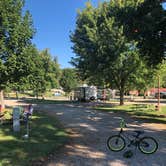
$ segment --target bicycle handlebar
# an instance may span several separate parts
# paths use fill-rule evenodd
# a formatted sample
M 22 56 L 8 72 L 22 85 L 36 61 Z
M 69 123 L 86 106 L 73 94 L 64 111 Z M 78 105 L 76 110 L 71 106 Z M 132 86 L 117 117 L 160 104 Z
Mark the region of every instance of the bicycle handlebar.
M 126 124 L 124 119 L 122 117 L 120 123 L 120 127 L 122 130 L 125 126 L 126 128 Z
M 126 127 L 127 127 L 126 124 L 125 119 L 124 119 L 121 117 L 114 117 L 119 120 L 120 120 L 120 128 L 122 129 Z

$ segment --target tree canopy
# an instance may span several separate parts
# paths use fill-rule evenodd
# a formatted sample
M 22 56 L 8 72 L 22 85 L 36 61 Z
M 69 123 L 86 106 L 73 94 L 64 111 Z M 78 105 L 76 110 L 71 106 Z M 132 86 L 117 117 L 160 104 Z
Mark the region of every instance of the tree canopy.
M 166 10 L 163 9 L 161 4 L 161 0 L 144 0 L 144 2 L 139 5 L 136 11 L 133 12 L 130 18 L 129 22 L 124 21 L 124 24 L 129 27 L 129 32 L 125 34 L 131 37 L 131 39 L 137 40 L 138 42 L 138 46 L 141 52 L 141 55 L 145 57 L 149 65 L 155 67 L 157 64 L 162 62 L 163 58 L 165 58 L 166 44 L 165 46 L 166 40 Z
M 0 79 L 0 88 L 1 90 L 5 87 L 8 82 L 13 82 L 18 81 L 21 77 L 26 75 L 30 73 L 29 66 L 30 68 L 30 58 L 28 54 L 29 52 L 29 47 L 33 47 L 32 46 L 31 40 L 33 36 L 35 31 L 33 25 L 32 18 L 29 12 L 27 10 L 23 15 L 22 9 L 24 5 L 24 1 L 22 0 L 0 0 L 0 65 L 1 76 Z
M 4 90 L 7 86 L 17 91 L 28 89 L 33 90 L 37 96 L 42 93 L 47 89 L 55 88 L 59 87 L 59 81 L 61 72 L 60 71 L 60 67 L 58 63 L 56 58 L 53 60 L 47 48 L 42 51 L 38 51 L 36 47 L 32 44 L 31 40 L 35 34 L 35 30 L 33 25 L 33 21 L 31 15 L 28 11 L 23 11 L 24 4 L 24 0 L 0 0 L 0 90 Z
M 160 62 L 164 55 L 163 52 L 163 45 L 164 43 L 162 34 L 164 31 L 163 23 L 161 21 L 164 17 L 165 13 L 158 2 L 151 4 L 156 8 L 153 10 L 157 10 L 158 15 L 149 14 L 155 18 L 151 20 L 150 18 L 151 22 L 147 22 L 146 18 L 147 12 L 153 7 L 148 8 L 146 12 L 144 11 L 146 4 L 151 5 L 148 0 L 143 1 L 141 0 L 134 1 L 130 0 L 123 1 L 119 0 L 111 0 L 113 1 L 101 3 L 96 9 L 89 2 L 86 4 L 86 8 L 79 12 L 77 18 L 75 31 L 71 35 L 71 40 L 73 43 L 73 49 L 77 56 L 72 59 L 72 64 L 78 68 L 84 79 L 90 77 L 102 80 L 107 84 L 111 84 L 109 85 L 120 90 L 120 104 L 123 104 L 123 97 L 125 90 L 129 88 L 132 80 L 137 78 L 137 84 L 146 86 L 144 85 L 148 82 L 142 82 L 146 75 L 148 75 L 147 64 L 155 65 Z M 151 36 L 158 35 L 159 31 L 160 32 L 160 39 L 156 39 L 152 40 Z M 148 35 L 148 28 L 151 27 L 152 32 L 150 36 Z M 141 22 L 141 16 L 143 16 L 143 20 L 146 26 Z M 159 20 L 159 24 L 156 25 L 156 20 Z M 160 28 L 155 30 L 160 23 Z M 142 31 L 138 28 L 138 24 L 142 30 Z M 159 44 L 154 44 L 160 40 Z M 138 74 L 143 71 L 144 74 Z M 159 54 L 156 55 L 157 49 Z M 149 40 L 150 44 L 146 44 Z M 143 78 L 142 81 L 138 78 Z M 156 47 L 152 50 L 152 47 Z
M 60 84 L 64 91 L 68 93 L 75 89 L 76 88 L 78 84 L 79 80 L 75 69 L 69 68 L 64 68 L 66 69 L 62 69 L 62 73 L 60 81 Z

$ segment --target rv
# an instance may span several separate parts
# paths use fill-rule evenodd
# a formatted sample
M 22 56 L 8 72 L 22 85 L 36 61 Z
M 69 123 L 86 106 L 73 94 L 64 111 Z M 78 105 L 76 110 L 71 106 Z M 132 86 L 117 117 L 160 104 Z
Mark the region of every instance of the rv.
M 97 88 L 94 86 L 87 86 L 83 87 L 79 87 L 75 89 L 74 94 L 74 98 L 79 101 L 89 101 L 97 99 Z
M 97 91 L 97 99 L 100 100 L 110 100 L 108 99 L 112 98 L 113 94 L 111 93 L 114 92 L 110 89 L 98 88 Z

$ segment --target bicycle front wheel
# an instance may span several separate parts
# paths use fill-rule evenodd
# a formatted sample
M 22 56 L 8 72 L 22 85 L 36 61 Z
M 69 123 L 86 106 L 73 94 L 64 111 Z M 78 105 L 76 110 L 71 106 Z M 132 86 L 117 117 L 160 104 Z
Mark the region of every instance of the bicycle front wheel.
M 124 149 L 126 144 L 124 138 L 119 135 L 116 135 L 109 137 L 107 141 L 107 145 L 110 150 L 113 151 L 117 152 L 123 150 Z
M 154 138 L 150 137 L 143 137 L 140 141 L 138 147 L 141 152 L 145 154 L 151 154 L 157 151 L 158 147 L 158 143 L 157 142 Z

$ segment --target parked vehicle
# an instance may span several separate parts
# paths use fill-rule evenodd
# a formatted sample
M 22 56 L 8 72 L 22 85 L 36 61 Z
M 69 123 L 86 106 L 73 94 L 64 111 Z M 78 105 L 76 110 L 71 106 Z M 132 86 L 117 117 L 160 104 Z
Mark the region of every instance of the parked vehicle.
M 97 88 L 94 86 L 87 86 L 85 87 L 79 87 L 75 89 L 74 93 L 74 97 L 76 100 L 83 101 L 88 101 L 97 99 Z
M 160 98 L 166 99 L 166 92 L 160 92 Z M 155 93 L 155 98 L 158 98 L 158 93 Z
M 109 100 L 112 96 L 110 89 L 106 89 L 101 88 L 97 89 L 97 99 L 102 100 Z

